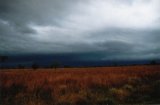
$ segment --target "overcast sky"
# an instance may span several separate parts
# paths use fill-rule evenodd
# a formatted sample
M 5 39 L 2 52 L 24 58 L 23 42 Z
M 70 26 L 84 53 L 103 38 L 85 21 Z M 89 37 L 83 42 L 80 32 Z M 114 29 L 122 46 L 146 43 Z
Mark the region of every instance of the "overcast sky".
M 74 53 L 78 53 L 89 54 L 96 53 L 97 56 L 102 56 L 98 59 L 104 60 L 115 59 L 151 59 L 160 58 L 160 0 L 0 0 L 0 54 L 41 54 Z

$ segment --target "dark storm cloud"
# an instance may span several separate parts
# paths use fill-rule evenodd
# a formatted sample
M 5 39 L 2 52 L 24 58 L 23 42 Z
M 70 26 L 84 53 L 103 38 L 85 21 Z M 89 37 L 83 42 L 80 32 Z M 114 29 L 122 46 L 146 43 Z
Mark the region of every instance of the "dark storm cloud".
M 30 34 L 33 34 L 37 32 L 31 28 L 29 24 L 33 23 L 41 25 L 41 24 L 46 25 L 50 24 L 51 23 L 55 25 L 57 22 L 60 16 L 65 14 L 65 10 L 68 8 L 69 10 L 68 3 L 74 2 L 72 1 L 74 0 L 66 1 L 64 0 L 60 2 L 59 0 L 45 0 L 47 1 L 41 0 L 30 0 L 26 1 L 18 0 L 1 0 L 0 7 L 0 30 L 1 38 L 0 36 L 1 46 L 0 51 L 1 53 L 5 52 L 10 53 L 17 53 L 40 52 L 45 52 L 48 47 L 48 51 L 49 50 L 52 48 L 51 45 L 48 45 L 44 43 L 40 43 L 34 40 L 30 37 L 29 38 Z M 52 16 L 47 16 L 50 15 L 53 14 Z
M 81 53 L 86 54 L 85 58 L 88 59 L 130 59 L 145 59 L 160 58 L 160 15 L 159 0 L 111 0 L 113 1 L 107 0 L 0 0 L 0 54 L 30 54 L 34 53 L 37 54 L 68 53 Z M 89 54 L 93 55 L 95 56 L 89 56 Z
M 65 15 L 65 11 L 68 7 L 69 10 L 68 3 L 70 3 L 74 1 L 72 0 L 67 0 L 69 1 L 64 0 L 60 2 L 59 0 L 30 0 L 26 1 L 18 0 L 10 1 L 12 0 L 1 0 L 0 9 L 0 18 L 3 19 L 8 22 L 16 28 L 16 30 L 24 32 L 30 30 L 31 30 L 28 25 L 33 22 L 33 23 L 47 25 L 51 23 L 58 24 L 59 18 Z

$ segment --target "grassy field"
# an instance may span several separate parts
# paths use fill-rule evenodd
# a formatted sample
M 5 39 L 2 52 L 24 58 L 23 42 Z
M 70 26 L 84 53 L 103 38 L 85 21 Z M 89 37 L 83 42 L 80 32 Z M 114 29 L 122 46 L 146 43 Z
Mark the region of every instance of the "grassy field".
M 68 68 L 48 69 L 39 69 L 37 70 L 27 69 L 19 70 L 21 69 L 9 70 L 0 70 L 0 105 L 102 105 L 127 104 L 150 104 L 148 103 L 155 104 L 160 103 L 160 65 L 147 65 L 145 66 L 135 66 L 113 67 L 108 67 L 86 68 Z

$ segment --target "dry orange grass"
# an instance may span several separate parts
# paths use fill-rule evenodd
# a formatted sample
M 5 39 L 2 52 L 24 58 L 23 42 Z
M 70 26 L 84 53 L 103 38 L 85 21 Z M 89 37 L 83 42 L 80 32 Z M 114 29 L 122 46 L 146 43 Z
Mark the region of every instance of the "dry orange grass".
M 39 89 L 50 90 L 52 97 L 57 100 L 69 100 L 71 96 L 73 100 L 77 100 L 72 97 L 79 97 L 78 94 L 86 94 L 81 91 L 89 90 L 90 91 L 94 90 L 97 91 L 96 88 L 100 87 L 111 88 L 116 88 L 124 86 L 126 84 L 138 84 L 140 78 L 152 77 L 149 79 L 156 79 L 154 80 L 160 79 L 160 65 L 154 65 L 152 66 L 136 66 L 116 67 L 106 67 L 86 68 L 59 68 L 55 70 L 56 69 L 40 69 L 36 70 L 28 69 L 19 70 L 21 69 L 8 70 L 4 70 L 0 71 L 0 88 L 5 89 L 7 89 L 14 85 L 18 85 L 26 87 L 25 88 L 25 93 L 31 93 L 36 90 Z M 121 91 L 117 91 L 120 92 L 121 94 Z
M 10 70 L 0 71 L 0 76 L 1 86 L 6 87 L 6 88 L 11 86 L 13 84 L 24 84 L 30 90 L 43 85 L 43 84 L 47 84 L 45 88 L 50 87 L 55 88 L 60 86 L 60 87 L 73 85 L 75 87 L 83 88 L 87 88 L 91 85 L 102 85 L 110 87 L 111 86 L 117 86 L 122 85 L 125 83 L 127 83 L 129 78 L 138 78 L 149 75 L 152 75 L 153 73 L 158 74 L 160 73 L 160 66 L 134 66 L 130 67 L 107 67 L 87 68 L 62 68 L 54 70 L 55 69 L 41 69 L 34 71 L 36 70 L 25 69 L 27 70 Z

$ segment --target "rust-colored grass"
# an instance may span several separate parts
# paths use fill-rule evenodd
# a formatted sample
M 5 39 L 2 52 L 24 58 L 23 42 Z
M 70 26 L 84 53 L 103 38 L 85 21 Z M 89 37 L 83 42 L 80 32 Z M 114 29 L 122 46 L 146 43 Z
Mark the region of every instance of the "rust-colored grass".
M 84 105 L 97 104 L 103 102 L 109 102 L 108 98 L 109 99 L 113 99 L 117 102 L 124 103 L 130 102 L 134 102 L 134 92 L 139 91 L 136 88 L 140 89 L 140 95 L 146 95 L 150 97 L 152 95 L 154 86 L 153 82 L 160 80 L 160 65 L 150 65 L 146 66 L 135 66 L 113 67 L 107 67 L 85 68 L 68 68 L 48 69 L 40 69 L 36 70 L 28 69 L 19 70 L 21 69 L 7 70 L 0 70 L 0 80 L 1 98 L 3 102 L 2 105 L 4 104 L 9 105 L 9 98 L 13 104 L 26 105 L 47 105 L 50 101 L 54 105 L 81 105 L 78 103 L 83 103 Z M 27 102 L 21 102 L 25 100 Z M 128 99 L 128 97 L 131 98 L 132 99 Z M 144 100 L 146 99 L 141 99 Z

